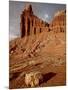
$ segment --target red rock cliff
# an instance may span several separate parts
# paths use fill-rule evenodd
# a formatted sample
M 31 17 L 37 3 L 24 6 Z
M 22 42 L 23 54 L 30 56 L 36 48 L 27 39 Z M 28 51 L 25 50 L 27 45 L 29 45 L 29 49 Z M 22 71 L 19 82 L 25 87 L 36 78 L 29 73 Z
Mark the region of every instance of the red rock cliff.
M 25 8 L 21 15 L 21 21 L 20 25 L 21 29 L 21 37 L 22 37 L 35 34 L 41 33 L 43 30 L 48 31 L 48 28 L 49 24 L 45 22 L 33 14 L 32 6 L 30 4 L 29 6 Z

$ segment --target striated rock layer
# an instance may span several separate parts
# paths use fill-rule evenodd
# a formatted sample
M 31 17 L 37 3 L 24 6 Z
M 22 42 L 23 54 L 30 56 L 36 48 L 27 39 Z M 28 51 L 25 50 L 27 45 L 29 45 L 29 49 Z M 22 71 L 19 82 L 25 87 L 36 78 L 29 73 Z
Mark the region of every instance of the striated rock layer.
M 64 10 L 60 11 L 55 14 L 53 19 L 51 23 L 50 24 L 50 30 L 56 32 L 65 32 L 66 30 L 66 12 L 67 11 Z

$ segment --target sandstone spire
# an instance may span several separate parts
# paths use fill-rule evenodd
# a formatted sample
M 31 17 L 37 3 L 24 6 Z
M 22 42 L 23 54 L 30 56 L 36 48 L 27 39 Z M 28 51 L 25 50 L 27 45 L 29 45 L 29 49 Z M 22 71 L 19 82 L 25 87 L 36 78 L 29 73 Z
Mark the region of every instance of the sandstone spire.
M 40 33 L 45 30 L 46 31 L 48 31 L 48 23 L 45 22 L 33 14 L 32 5 L 27 5 L 21 15 L 21 21 L 20 25 L 21 29 L 21 37 L 22 37 L 26 36 Z

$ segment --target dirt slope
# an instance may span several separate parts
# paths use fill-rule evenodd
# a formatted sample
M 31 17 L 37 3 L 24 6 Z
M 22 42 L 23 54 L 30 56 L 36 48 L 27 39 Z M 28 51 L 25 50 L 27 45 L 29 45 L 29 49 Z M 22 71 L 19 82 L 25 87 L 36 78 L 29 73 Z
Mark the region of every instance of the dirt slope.
M 23 88 L 27 87 L 24 82 L 24 74 L 25 74 L 32 71 L 40 71 L 43 75 L 44 76 L 43 81 L 39 86 L 48 86 L 61 85 L 65 85 L 65 57 L 66 53 L 65 52 L 65 32 L 56 33 L 52 32 L 43 32 L 41 33 L 36 36 L 37 35 L 22 38 L 18 38 L 10 42 L 10 49 L 9 53 L 10 51 L 9 57 L 10 61 L 9 63 L 10 69 L 9 67 L 10 71 L 10 88 L 20 88 L 24 87 Z

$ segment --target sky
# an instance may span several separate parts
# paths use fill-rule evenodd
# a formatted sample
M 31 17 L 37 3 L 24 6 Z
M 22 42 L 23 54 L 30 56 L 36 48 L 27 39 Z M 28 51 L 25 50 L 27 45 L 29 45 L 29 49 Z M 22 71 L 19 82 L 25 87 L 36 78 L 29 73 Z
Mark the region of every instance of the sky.
M 17 37 L 20 37 L 20 16 L 25 7 L 25 5 L 30 4 L 32 5 L 32 7 L 34 15 L 38 16 L 40 18 L 45 21 L 49 23 L 51 22 L 55 13 L 61 10 L 65 10 L 66 9 L 66 5 L 64 4 L 56 4 L 42 3 L 34 3 L 36 2 L 32 3 L 34 2 L 30 2 L 16 1 L 9 1 L 9 40 L 11 40 Z

